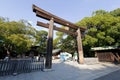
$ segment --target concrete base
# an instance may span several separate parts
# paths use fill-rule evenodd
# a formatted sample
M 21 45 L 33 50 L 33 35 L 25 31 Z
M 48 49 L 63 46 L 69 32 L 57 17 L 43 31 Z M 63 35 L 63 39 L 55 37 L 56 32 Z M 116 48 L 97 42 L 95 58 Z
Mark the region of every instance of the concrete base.
M 54 71 L 56 70 L 50 69 L 43 69 L 43 72 L 49 72 Z

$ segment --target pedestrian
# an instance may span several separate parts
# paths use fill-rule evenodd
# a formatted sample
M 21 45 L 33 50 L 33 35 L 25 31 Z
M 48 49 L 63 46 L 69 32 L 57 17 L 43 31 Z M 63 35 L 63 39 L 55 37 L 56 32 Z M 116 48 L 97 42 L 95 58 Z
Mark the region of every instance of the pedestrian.
M 7 56 L 3 59 L 6 61 L 10 60 L 9 59 L 9 57 Z
M 77 54 L 76 50 L 73 56 L 75 62 L 76 60 L 77 62 L 78 56 L 77 58 Z
M 44 56 L 42 54 L 40 58 L 41 67 L 41 71 L 44 71 Z

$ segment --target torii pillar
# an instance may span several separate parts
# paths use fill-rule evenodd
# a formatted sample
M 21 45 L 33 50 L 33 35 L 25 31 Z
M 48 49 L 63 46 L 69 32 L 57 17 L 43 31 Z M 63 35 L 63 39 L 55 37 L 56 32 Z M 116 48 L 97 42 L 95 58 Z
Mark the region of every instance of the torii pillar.
M 48 36 L 47 45 L 47 50 L 46 59 L 45 68 L 47 69 L 51 69 L 52 65 L 52 56 L 53 42 L 53 29 L 59 31 L 72 35 L 77 37 L 78 54 L 78 62 L 81 64 L 85 63 L 84 62 L 83 51 L 82 46 L 81 35 L 81 31 L 85 31 L 86 29 L 75 25 L 75 24 L 72 23 L 63 19 L 52 14 L 34 5 L 33 6 L 33 12 L 34 12 L 37 14 L 35 15 L 46 20 L 50 20 L 50 21 L 49 25 L 45 23 L 41 22 L 37 22 L 37 26 L 38 25 L 42 27 L 49 28 Z M 69 28 L 74 29 L 74 31 L 67 30 L 54 26 L 54 23 L 57 23 L 61 25 L 65 26 Z
M 84 62 L 83 50 L 82 45 L 81 33 L 80 28 L 78 28 L 77 33 L 78 34 L 77 37 L 77 41 L 78 53 L 78 62 L 81 64 L 85 63 Z
M 48 40 L 47 41 L 47 50 L 46 59 L 45 68 L 47 69 L 51 69 L 52 65 L 52 56 L 53 42 L 53 31 L 54 21 L 52 17 L 49 24 Z

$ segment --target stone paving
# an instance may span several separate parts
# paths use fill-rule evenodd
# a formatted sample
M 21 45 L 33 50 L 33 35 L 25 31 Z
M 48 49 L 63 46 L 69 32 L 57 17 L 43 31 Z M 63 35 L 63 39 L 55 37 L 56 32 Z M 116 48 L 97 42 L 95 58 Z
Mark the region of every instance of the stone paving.
M 116 70 L 118 71 L 115 71 L 106 75 L 103 76 L 95 79 L 96 80 L 120 80 L 120 70 Z
M 96 80 L 94 79 L 99 80 L 106 80 L 104 79 L 100 79 L 100 77 L 104 76 L 110 73 L 115 71 L 120 70 L 120 65 L 116 65 L 111 63 L 104 63 L 96 62 L 94 59 L 90 61 L 88 58 L 88 62 L 86 59 L 85 64 L 78 64 L 78 63 L 74 61 L 70 61 L 62 62 L 59 60 L 53 60 L 53 64 L 52 69 L 48 71 L 49 70 L 45 70 L 43 73 L 42 71 L 34 72 L 29 73 L 19 74 L 15 76 L 8 76 L 0 77 L 0 80 Z M 108 78 L 107 80 L 109 80 Z

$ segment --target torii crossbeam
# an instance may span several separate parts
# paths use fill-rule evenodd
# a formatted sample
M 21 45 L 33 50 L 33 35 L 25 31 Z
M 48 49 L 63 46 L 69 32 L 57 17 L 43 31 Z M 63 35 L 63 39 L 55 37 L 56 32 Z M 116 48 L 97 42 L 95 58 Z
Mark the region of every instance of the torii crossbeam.
M 78 26 L 70 22 L 63 19 L 48 12 L 34 5 L 31 7 L 33 8 L 33 12 L 34 12 L 37 14 L 35 15 L 39 17 L 50 21 L 48 25 L 48 23 L 44 23 L 39 21 L 37 21 L 37 25 L 43 27 L 48 28 L 49 30 L 48 34 L 47 47 L 47 52 L 45 66 L 46 69 L 51 69 L 52 67 L 52 56 L 53 42 L 53 30 L 55 30 L 63 32 L 73 36 L 76 36 L 77 40 L 78 54 L 78 60 L 80 64 L 83 64 L 84 62 L 83 51 L 81 37 L 81 31 L 83 32 L 87 29 Z M 55 26 L 54 23 L 57 23 L 61 25 L 65 26 L 74 30 L 75 31 L 66 30 Z

